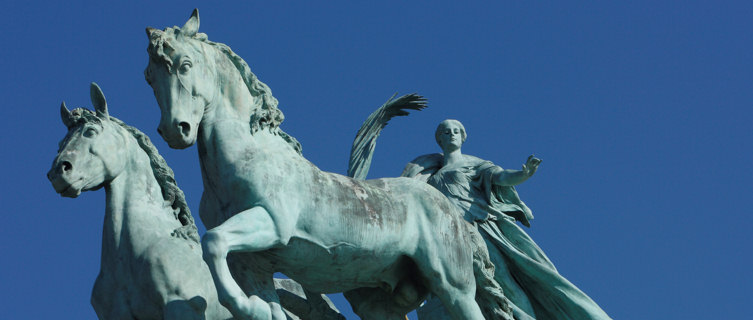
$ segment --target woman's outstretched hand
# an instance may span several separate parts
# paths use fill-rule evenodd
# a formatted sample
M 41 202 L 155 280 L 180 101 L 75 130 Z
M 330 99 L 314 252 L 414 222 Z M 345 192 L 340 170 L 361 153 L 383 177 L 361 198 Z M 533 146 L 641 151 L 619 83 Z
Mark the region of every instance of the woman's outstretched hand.
M 532 154 L 528 158 L 526 162 L 522 167 L 522 171 L 529 177 L 533 175 L 536 171 L 539 165 L 542 161 L 541 159 L 537 158 Z

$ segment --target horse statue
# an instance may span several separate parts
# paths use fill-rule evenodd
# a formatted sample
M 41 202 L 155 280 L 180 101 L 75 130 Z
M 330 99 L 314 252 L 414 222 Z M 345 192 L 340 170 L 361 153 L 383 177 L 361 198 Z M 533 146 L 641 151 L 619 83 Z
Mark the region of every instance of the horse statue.
M 101 268 L 93 289 L 91 302 L 99 319 L 228 319 L 233 316 L 219 303 L 209 270 L 203 260 L 197 230 L 182 192 L 175 182 L 172 171 L 145 134 L 109 115 L 106 101 L 99 87 L 92 82 L 91 97 L 96 112 L 81 108 L 69 111 L 63 102 L 61 106 L 61 119 L 69 131 L 63 140 L 48 176 L 55 190 L 63 196 L 76 198 L 83 191 L 96 190 L 104 186 L 107 200 L 102 245 Z
M 431 293 L 439 298 L 454 319 L 512 319 L 501 292 L 477 291 L 476 280 L 485 270 L 473 263 L 474 251 L 469 243 L 479 240 L 472 226 L 465 222 L 447 198 L 428 184 L 409 178 L 390 178 L 364 181 L 322 171 L 303 157 L 297 140 L 278 128 L 284 118 L 270 89 L 253 74 L 246 62 L 225 45 L 207 40 L 206 34 L 199 33 L 199 12 L 195 9 L 185 26 L 162 29 L 147 28 L 149 61 L 144 76 L 152 88 L 161 111 L 158 131 L 171 148 L 183 149 L 197 143 L 204 187 L 199 216 L 209 230 L 202 239 L 203 252 L 216 286 L 219 300 L 238 319 L 285 319 L 271 280 L 274 272 L 282 272 L 309 290 L 322 293 L 342 292 L 361 319 L 402 319 Z M 481 307 L 476 302 L 477 295 L 487 298 L 488 303 Z
M 96 112 L 81 108 L 69 111 L 63 102 L 61 106 L 61 119 L 68 129 L 48 176 L 55 190 L 63 196 L 76 198 L 81 192 L 106 187 L 107 201 L 103 237 L 101 269 L 93 290 L 91 303 L 100 319 L 229 319 L 233 316 L 218 302 L 216 290 L 208 268 L 202 258 L 197 229 L 182 192 L 175 182 L 172 171 L 145 134 L 109 115 L 105 98 L 99 87 L 92 82 L 91 95 Z M 326 296 L 311 293 L 290 279 L 274 279 L 276 291 L 281 298 L 289 319 L 307 319 L 340 320 L 344 319 Z

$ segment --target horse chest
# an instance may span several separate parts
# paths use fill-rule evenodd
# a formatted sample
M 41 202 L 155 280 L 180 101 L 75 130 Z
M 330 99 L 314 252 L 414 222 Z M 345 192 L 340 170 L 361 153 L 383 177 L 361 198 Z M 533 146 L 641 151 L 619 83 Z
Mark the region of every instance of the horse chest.
M 148 295 L 143 294 L 146 292 L 142 287 L 140 279 L 144 275 L 134 274 L 134 270 L 133 261 L 124 257 L 120 257 L 115 261 L 108 263 L 102 262 L 102 269 L 95 283 L 92 293 L 92 304 L 100 317 L 107 319 L 126 319 L 130 318 L 149 319 L 156 319 L 161 311 L 153 302 L 148 300 Z

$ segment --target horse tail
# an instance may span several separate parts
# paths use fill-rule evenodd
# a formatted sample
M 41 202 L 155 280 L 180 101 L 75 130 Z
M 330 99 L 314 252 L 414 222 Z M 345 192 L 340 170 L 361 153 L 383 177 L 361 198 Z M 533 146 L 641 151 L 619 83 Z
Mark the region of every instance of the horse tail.
M 511 305 L 509 301 L 505 296 L 502 288 L 494 278 L 495 268 L 489 257 L 488 251 L 485 243 L 482 237 L 476 229 L 471 232 L 471 239 L 473 250 L 473 270 L 476 283 L 476 294 L 475 299 L 486 319 L 496 319 L 513 320 L 513 314 Z
M 424 97 L 414 93 L 402 96 L 394 99 L 397 94 L 394 95 L 386 102 L 366 119 L 357 133 L 351 149 L 348 172 L 349 177 L 359 180 L 365 180 L 370 167 L 371 162 L 377 139 L 381 131 L 387 124 L 390 119 L 396 116 L 406 116 L 410 113 L 405 109 L 421 110 L 428 106 Z

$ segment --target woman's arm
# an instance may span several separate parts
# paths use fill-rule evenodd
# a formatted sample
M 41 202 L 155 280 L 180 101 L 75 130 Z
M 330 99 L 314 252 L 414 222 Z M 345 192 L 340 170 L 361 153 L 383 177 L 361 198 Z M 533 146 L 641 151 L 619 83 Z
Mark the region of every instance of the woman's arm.
M 542 160 L 535 157 L 532 155 L 528 157 L 526 163 L 522 166 L 522 170 L 501 170 L 493 175 L 492 182 L 493 184 L 501 186 L 514 186 L 519 184 L 525 181 L 535 173 L 539 164 L 540 164 Z

